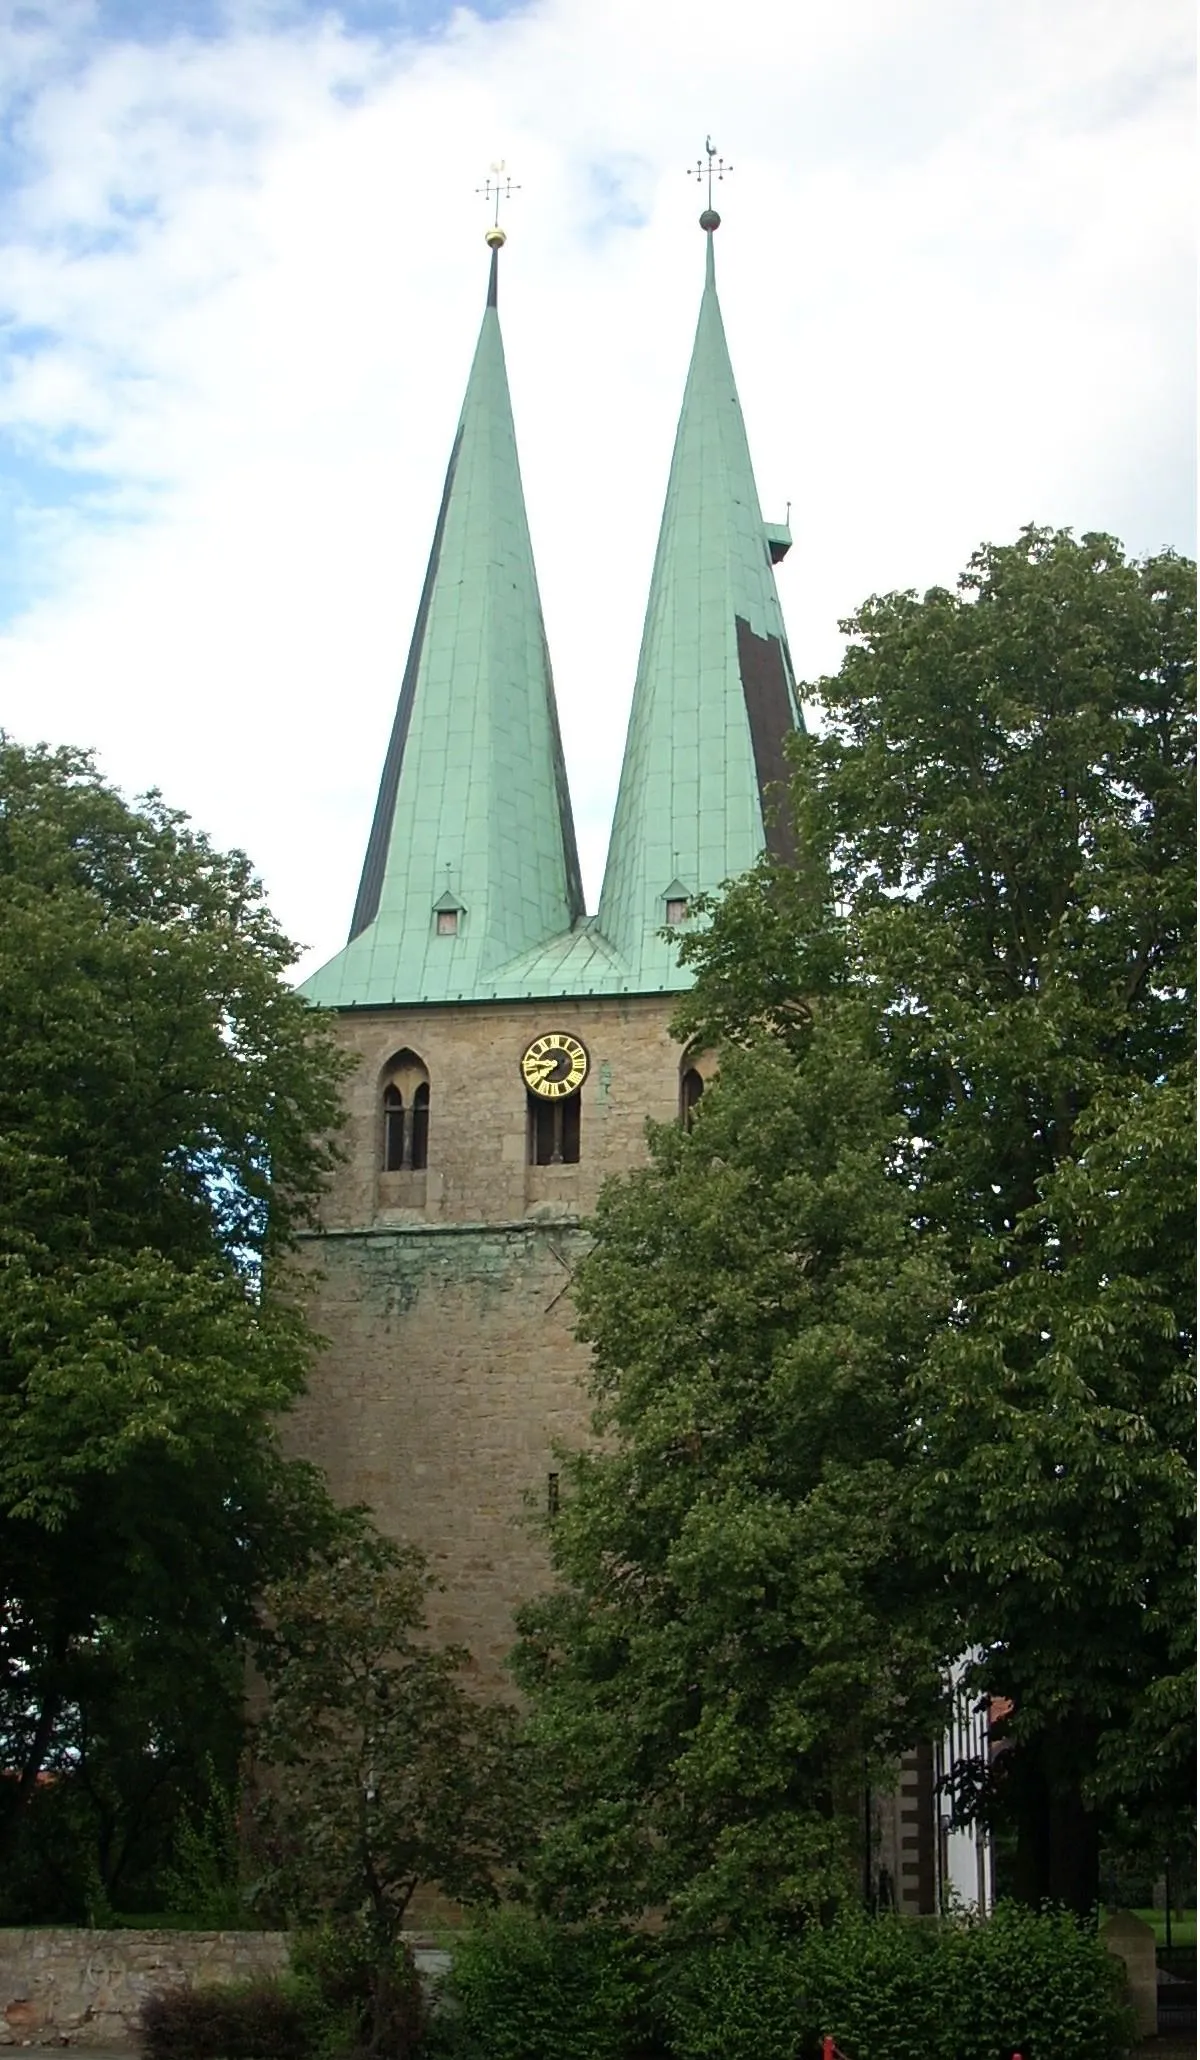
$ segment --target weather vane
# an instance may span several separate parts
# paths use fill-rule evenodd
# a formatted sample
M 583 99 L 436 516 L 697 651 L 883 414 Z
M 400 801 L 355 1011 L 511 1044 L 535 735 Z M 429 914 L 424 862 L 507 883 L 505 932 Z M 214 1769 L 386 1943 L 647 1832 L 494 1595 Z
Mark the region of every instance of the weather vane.
M 706 140 L 705 148 L 706 158 L 697 160 L 695 167 L 689 170 L 689 176 L 693 176 L 699 181 L 707 180 L 707 203 L 705 211 L 701 218 L 701 225 L 708 229 L 719 226 L 719 218 L 713 207 L 713 177 L 720 181 L 734 168 L 718 156 L 710 135 Z
M 486 241 L 494 247 L 499 247 L 506 239 L 506 233 L 499 225 L 500 201 L 509 199 L 512 193 L 521 191 L 520 185 L 515 185 L 508 174 L 505 160 L 492 162 L 484 187 L 474 189 L 487 200 L 494 203 L 493 224 L 486 233 Z

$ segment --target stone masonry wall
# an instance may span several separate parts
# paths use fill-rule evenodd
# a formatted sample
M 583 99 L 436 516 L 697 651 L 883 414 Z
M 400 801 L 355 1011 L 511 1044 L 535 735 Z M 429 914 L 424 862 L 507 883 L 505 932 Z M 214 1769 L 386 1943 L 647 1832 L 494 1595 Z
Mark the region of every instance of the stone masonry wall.
M 433 1632 L 469 1647 L 481 1681 L 504 1686 L 503 1662 L 514 1641 L 513 1610 L 545 1583 L 545 1556 L 525 1520 L 528 1508 L 545 1509 L 556 1442 L 578 1445 L 588 1438 L 587 1349 L 574 1338 L 570 1282 L 603 1179 L 644 1159 L 646 1117 L 668 1122 L 678 1115 L 681 1052 L 668 1033 L 671 997 L 348 1011 L 338 1017 L 340 1035 L 361 1061 L 348 1087 L 347 1162 L 326 1203 L 323 1232 L 305 1247 L 320 1280 L 312 1318 L 329 1342 L 287 1431 L 290 1449 L 320 1462 L 339 1501 L 367 1503 L 383 1530 L 421 1545 L 441 1586 L 429 1605 Z M 582 1092 L 580 1162 L 576 1166 L 538 1167 L 528 1163 L 526 1095 L 518 1064 L 527 1044 L 547 1030 L 566 1030 L 586 1044 L 591 1064 Z M 431 1091 L 428 1167 L 423 1174 L 381 1174 L 381 1081 L 390 1061 L 402 1048 L 414 1051 L 428 1072 Z
M 133 2047 L 137 2015 L 146 1996 L 174 1987 L 238 1981 L 282 1972 L 288 1958 L 284 1933 L 37 1929 L 0 1930 L 0 2047 Z

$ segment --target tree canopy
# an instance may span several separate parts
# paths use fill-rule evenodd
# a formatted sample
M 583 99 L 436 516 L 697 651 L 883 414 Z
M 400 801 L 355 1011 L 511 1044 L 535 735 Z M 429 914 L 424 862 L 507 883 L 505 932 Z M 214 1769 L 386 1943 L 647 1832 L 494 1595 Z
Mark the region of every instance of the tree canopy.
M 361 1969 L 367 2051 L 382 2055 L 410 2049 L 397 2038 L 397 2018 L 420 1998 L 401 1928 L 419 1887 L 437 1888 L 461 1902 L 489 1902 L 529 1833 L 529 1797 L 511 1707 L 473 1695 L 466 1684 L 469 1656 L 463 1648 L 430 1644 L 424 1604 L 432 1582 L 418 1550 L 380 1537 L 357 1512 L 348 1512 L 322 1552 L 265 1591 L 261 1655 L 266 1697 L 254 1728 L 255 1765 L 260 1781 L 255 1812 L 261 1905 L 312 1926 L 323 1923 L 334 1966 Z
M 466 1902 L 493 1899 L 497 1872 L 509 1863 L 526 1822 L 511 1707 L 472 1695 L 464 1683 L 469 1656 L 464 1648 L 430 1644 L 425 1619 L 425 1599 L 432 1582 L 419 1550 L 383 1537 L 351 1512 L 324 1550 L 299 1572 L 270 1584 L 262 1598 L 266 1632 L 261 1651 L 267 1698 L 254 1730 L 255 1759 L 266 1770 L 257 1813 L 267 1861 L 266 1892 L 292 1916 L 362 1921 L 384 1957 L 399 1937 L 411 1897 L 424 1884 Z
M 778 1254 L 812 1280 L 828 1251 L 801 1202 L 805 1182 L 852 1150 L 846 1083 L 869 1079 L 860 1107 L 878 1112 L 864 1149 L 890 1242 L 838 1215 L 843 1265 L 876 1266 L 875 1301 L 839 1315 L 845 1338 L 877 1341 L 880 1310 L 907 1340 L 880 1353 L 889 1370 L 894 1608 L 935 1650 L 978 1653 L 977 1687 L 1012 1702 L 1004 1750 L 957 1799 L 1017 1827 L 1017 1887 L 1085 1907 L 1095 1898 L 1097 1834 L 1118 1819 L 1153 1830 L 1188 1805 L 1191 1785 L 1194 1310 L 1191 1226 L 1194 1023 L 1194 568 L 1168 552 L 1135 564 L 1110 537 L 1032 529 L 975 555 L 956 589 L 874 597 L 849 622 L 841 671 L 810 686 L 822 728 L 796 744 L 796 866 L 770 862 L 730 886 L 682 948 L 697 977 L 676 1018 L 681 1038 L 722 1053 L 722 1077 L 690 1135 L 654 1140 L 651 1167 L 608 1192 L 583 1285 L 584 1324 L 598 1341 L 599 1423 L 611 1446 L 581 1462 L 551 1549 L 566 1588 L 528 1617 L 525 1638 L 544 1641 L 543 1722 L 595 1728 L 642 1797 L 653 1796 L 678 1760 L 681 1730 L 706 1737 L 738 1674 L 719 1662 L 724 1607 L 743 1661 L 774 1596 L 760 1580 L 740 1595 L 733 1546 L 639 1643 L 631 1622 L 614 1686 L 598 1655 L 617 1595 L 651 1594 L 700 1521 L 653 1426 L 680 1421 L 685 1436 L 746 1395 L 776 1439 L 752 1492 L 757 1522 L 784 1481 L 827 1496 L 832 1457 L 816 1445 L 798 1476 L 788 1468 L 815 1435 L 819 1396 L 840 1394 L 840 1362 L 831 1353 L 800 1412 L 780 1411 L 768 1367 L 819 1350 L 830 1334 L 823 1311 L 780 1292 Z M 751 1770 L 726 1758 L 722 1850 L 750 1801 Z M 702 1442 L 695 1493 L 709 1525 L 725 1491 Z M 755 1078 L 770 1109 L 803 1108 L 805 1121 L 785 1137 L 746 1101 Z M 688 1226 L 706 1191 L 724 1198 L 719 1244 Z M 661 1685 L 669 1650 L 694 1700 L 683 1721 Z M 822 1554 L 796 1539 L 795 1591 L 822 1581 Z M 897 1714 L 875 1688 L 860 1704 L 861 1736 Z M 752 1474 L 761 1434 L 756 1417 L 730 1443 Z M 848 1019 L 859 1024 L 852 1065 L 829 1044 Z M 811 1693 L 811 1660 L 798 1656 L 797 1706 Z M 853 1493 L 872 1476 L 865 1448 L 851 1467 Z M 794 1832 L 778 1799 L 772 1811 L 781 1849 Z M 619 1738 L 639 1707 L 648 1714 L 635 1742 Z M 755 1694 L 766 1696 L 772 1672 L 754 1659 Z M 707 1312 L 728 1303 L 739 1322 L 716 1324 Z M 588 1788 L 610 1807 L 616 1779 Z
M 315 1476 L 279 1459 L 273 1424 L 303 1383 L 310 1347 L 303 1309 L 287 1277 L 287 1251 L 312 1215 L 335 1154 L 341 1068 L 324 1022 L 284 981 L 296 952 L 274 923 L 245 856 L 220 853 L 154 795 L 132 806 L 101 781 L 87 755 L 0 742 L 0 1765 L 0 1838 L 10 1849 L 47 1773 L 81 1797 L 91 1781 L 97 1813 L 116 1762 L 138 1762 L 148 1791 L 161 1792 L 174 1762 L 200 1764 L 217 1741 L 227 1750 L 241 1688 L 238 1640 L 253 1621 L 253 1591 L 326 1517 Z M 126 1782 L 122 1825 L 104 1832 L 100 1872 L 111 1891 L 135 1841 Z
M 914 1566 L 901 1521 L 905 1382 L 950 1303 L 950 1281 L 935 1244 L 917 1239 L 895 1165 L 905 1151 L 861 1008 L 850 1000 L 806 1020 L 786 1050 L 765 1037 L 725 1056 L 720 1082 L 703 1096 L 691 1134 L 664 1127 L 652 1135 L 650 1167 L 606 1191 L 596 1223 L 596 1245 L 575 1278 L 584 1334 L 595 1342 L 598 1451 L 572 1457 L 550 1544 L 562 1587 L 521 1612 L 517 1675 L 533 1695 L 532 1736 L 559 1780 L 559 1804 L 541 1841 L 535 1866 L 543 1892 L 566 1913 L 662 1908 L 673 1923 L 692 1928 L 728 1915 L 794 1917 L 838 1903 L 860 1886 L 854 1848 L 863 1788 L 936 1715 L 939 1653 L 927 1615 L 914 1604 Z

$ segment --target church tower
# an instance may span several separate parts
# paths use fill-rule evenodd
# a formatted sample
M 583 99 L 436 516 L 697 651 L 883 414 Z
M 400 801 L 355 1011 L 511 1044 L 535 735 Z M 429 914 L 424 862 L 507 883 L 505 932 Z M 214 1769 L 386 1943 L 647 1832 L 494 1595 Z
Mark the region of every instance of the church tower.
M 315 1324 L 329 1341 L 291 1430 L 295 1446 L 322 1463 L 339 1500 L 369 1504 L 382 1528 L 420 1544 L 442 1586 L 430 1609 L 435 1633 L 468 1644 L 484 1677 L 498 1679 L 513 1638 L 513 1609 L 546 1578 L 523 1514 L 556 1498 L 555 1446 L 587 1435 L 586 1352 L 572 1334 L 571 1276 L 602 1181 L 643 1158 L 645 1121 L 683 1118 L 703 1083 L 669 1033 L 675 997 L 687 981 L 669 935 L 697 893 L 714 890 L 784 836 L 777 814 L 786 740 L 801 718 L 772 568 L 791 542 L 785 527 L 763 523 L 717 295 L 712 207 L 703 214 L 707 267 L 653 573 L 600 911 L 585 915 L 547 647 L 524 503 L 499 322 L 500 229 L 493 227 L 486 308 L 450 460 L 347 945 L 305 987 L 310 1002 L 335 1012 L 340 1039 L 358 1061 L 348 1086 L 347 1158 L 308 1249 L 320 1279 Z

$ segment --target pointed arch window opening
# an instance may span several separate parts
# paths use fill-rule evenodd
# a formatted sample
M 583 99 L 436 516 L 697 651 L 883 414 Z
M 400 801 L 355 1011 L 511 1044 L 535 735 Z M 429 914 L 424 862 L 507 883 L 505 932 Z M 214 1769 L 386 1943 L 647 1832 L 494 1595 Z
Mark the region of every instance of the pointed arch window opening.
M 383 1145 L 382 1168 L 385 1172 L 401 1171 L 404 1165 L 405 1117 L 403 1098 L 398 1088 L 390 1084 L 384 1089 L 383 1102 Z
M 686 1069 L 681 1077 L 680 1090 L 680 1118 L 683 1128 L 690 1132 L 693 1127 L 697 1108 L 704 1091 L 705 1083 L 703 1077 L 695 1067 Z
M 573 1165 L 580 1162 L 581 1093 L 550 1101 L 527 1091 L 528 1133 L 528 1160 L 533 1166 Z
M 386 1069 L 381 1099 L 382 1133 L 380 1167 L 385 1174 L 417 1173 L 427 1170 L 431 1092 L 426 1068 L 415 1053 L 406 1050 L 396 1055 Z
M 410 1125 L 410 1164 L 413 1171 L 423 1171 L 427 1168 L 428 1154 L 430 1091 L 428 1083 L 423 1083 L 416 1088 L 413 1098 Z

